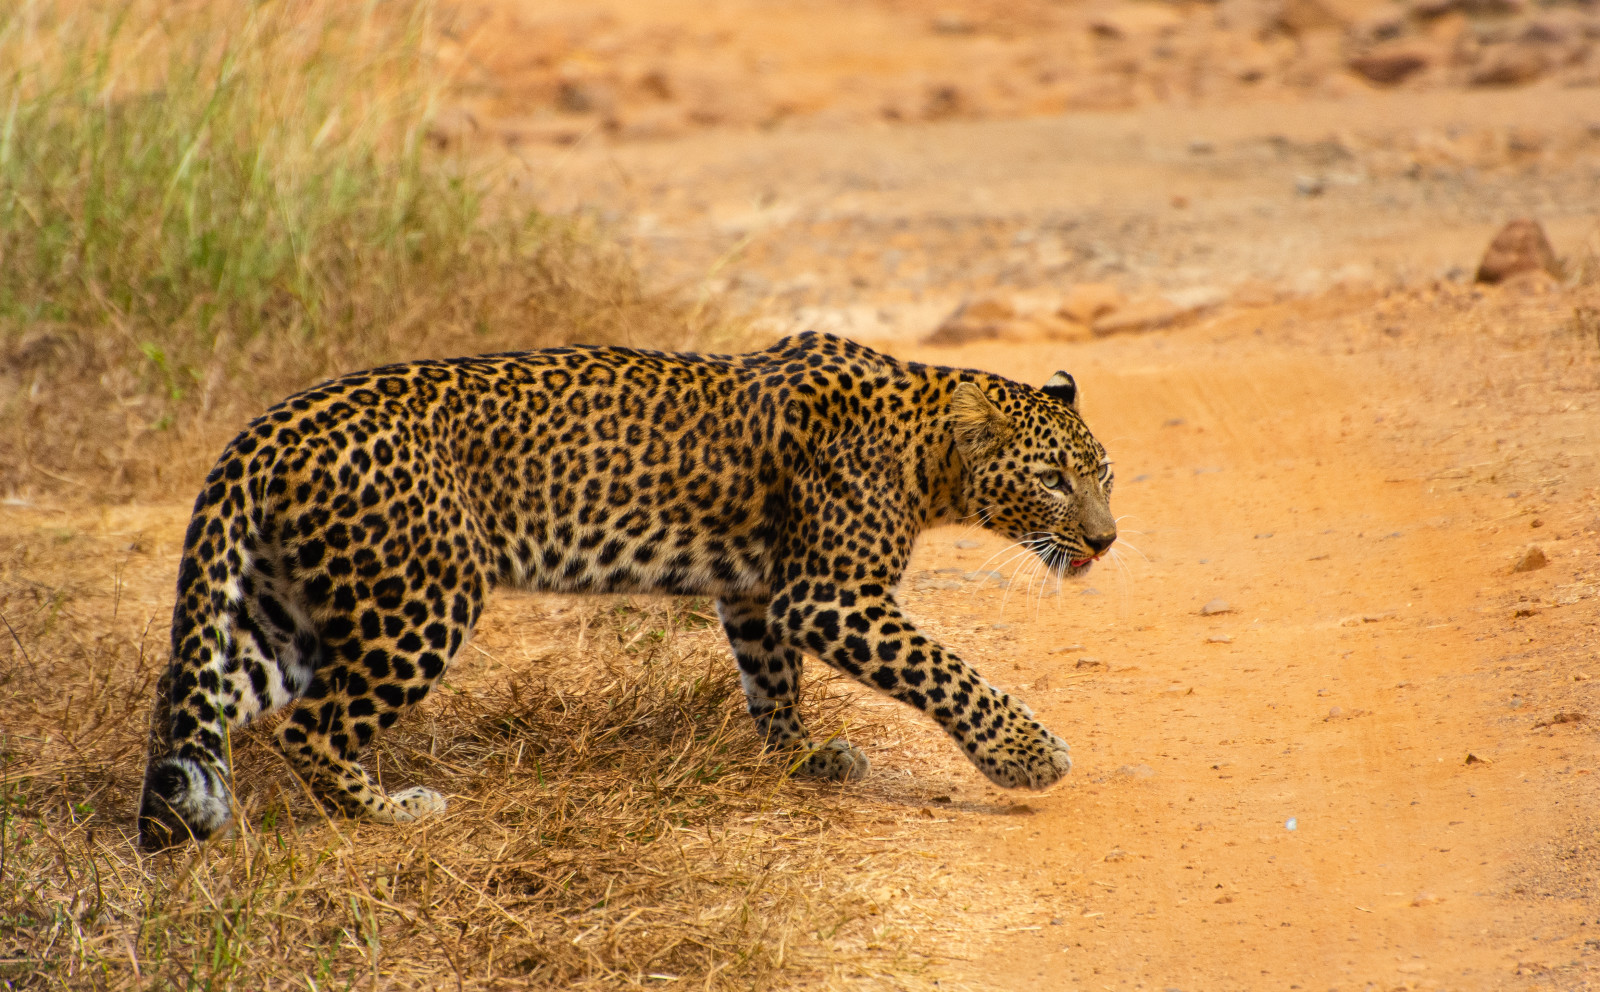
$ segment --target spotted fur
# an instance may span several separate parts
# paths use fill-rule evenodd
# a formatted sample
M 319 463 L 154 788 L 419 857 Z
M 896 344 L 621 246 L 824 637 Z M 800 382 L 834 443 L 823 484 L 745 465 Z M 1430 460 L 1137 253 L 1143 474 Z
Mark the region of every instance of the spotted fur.
M 803 772 L 844 780 L 866 774 L 866 757 L 844 742 L 812 743 L 795 707 L 804 656 L 811 655 L 931 715 L 987 777 L 1004 786 L 1045 788 L 1070 770 L 1067 745 L 905 616 L 894 596 L 918 533 L 936 524 L 972 520 L 1030 546 L 1057 573 L 1080 573 L 1114 541 L 1109 461 L 1080 418 L 1072 378 L 1059 372 L 1041 390 L 980 372 L 904 363 L 840 338 L 805 333 L 744 356 L 675 355 L 610 347 L 578 347 L 387 366 L 345 376 L 290 398 L 257 419 L 227 446 L 199 496 L 183 547 L 169 665 L 158 690 L 140 818 L 141 843 L 152 849 L 217 833 L 230 819 L 229 729 L 288 706 L 277 742 L 294 767 L 324 795 L 382 822 L 402 822 L 443 809 L 443 797 L 423 787 L 385 796 L 356 761 L 373 736 L 425 697 L 470 634 L 494 585 L 566 592 L 678 594 L 715 597 L 758 729 L 771 746 L 792 749 Z

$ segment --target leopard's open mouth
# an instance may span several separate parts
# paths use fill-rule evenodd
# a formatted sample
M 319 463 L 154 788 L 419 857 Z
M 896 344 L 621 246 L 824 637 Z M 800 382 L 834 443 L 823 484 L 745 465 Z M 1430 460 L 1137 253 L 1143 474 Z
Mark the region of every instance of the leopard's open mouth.
M 1070 559 L 1069 564 L 1073 569 L 1082 568 L 1098 560 L 1103 556 L 1105 552 L 1087 557 Z

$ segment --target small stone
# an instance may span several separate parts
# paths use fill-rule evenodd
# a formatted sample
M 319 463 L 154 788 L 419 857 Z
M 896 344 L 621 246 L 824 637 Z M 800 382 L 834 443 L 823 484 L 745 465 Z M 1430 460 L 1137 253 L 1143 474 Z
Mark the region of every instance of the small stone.
M 1325 183 L 1320 177 L 1302 176 L 1295 180 L 1295 191 L 1297 195 L 1309 198 L 1320 197 L 1325 191 Z
M 1216 598 L 1203 605 L 1200 610 L 1200 614 L 1204 616 L 1211 616 L 1231 612 L 1231 607 L 1224 599 Z
M 1539 46 L 1528 44 L 1517 44 L 1507 46 L 1492 57 L 1470 77 L 1469 82 L 1474 87 L 1503 87 L 1524 85 L 1533 82 L 1545 74 L 1551 66 L 1548 56 Z
M 961 550 L 969 550 L 982 547 L 982 542 L 977 540 L 967 539 L 962 539 L 954 542 L 954 548 Z
M 1084 650 L 1085 646 L 1081 644 L 1071 644 L 1052 649 L 1049 653 L 1053 654 L 1080 651 Z
M 1013 625 L 1002 622 L 991 624 L 990 629 L 997 631 L 1007 631 L 1013 629 Z
M 1521 555 L 1513 567 L 1513 573 L 1519 573 L 1528 572 L 1544 568 L 1548 565 L 1548 559 L 1542 548 L 1538 545 L 1529 545 Z
M 1050 921 L 1050 925 L 1055 926 L 1064 926 L 1064 921 L 1060 918 L 1052 918 Z
M 1124 295 L 1112 285 L 1100 283 L 1082 283 L 1074 286 L 1068 291 L 1056 310 L 1060 316 L 1084 325 L 1092 325 L 1096 320 L 1121 308 L 1126 302 Z
M 1541 271 L 1553 276 L 1559 276 L 1559 263 L 1542 227 L 1538 222 L 1528 219 L 1518 219 L 1510 222 L 1495 236 L 1482 258 L 1476 276 L 1477 282 L 1498 283 L 1521 272 Z
M 1418 893 L 1411 902 L 1412 907 L 1423 907 L 1437 904 L 1441 901 L 1439 897 L 1429 892 L 1424 891 Z
M 1115 848 L 1106 854 L 1102 860 L 1105 862 L 1113 862 L 1125 860 L 1129 857 L 1129 853 L 1119 848 Z
M 1468 765 L 1481 764 L 1493 764 L 1492 760 L 1478 756 L 1474 753 L 1469 752 L 1466 756 L 1464 764 Z
M 1342 707 L 1334 706 L 1328 710 L 1328 717 L 1331 719 L 1336 719 L 1343 716 L 1344 714 Z
M 967 35 L 975 33 L 977 29 L 976 22 L 960 13 L 947 11 L 936 14 L 932 19 L 930 25 L 933 31 L 938 34 L 955 35 Z
M 1136 765 L 1124 765 L 1118 768 L 1117 774 L 1123 776 L 1133 778 L 1147 778 L 1155 776 L 1154 770 L 1148 764 L 1138 764 Z
M 1016 317 L 1016 309 L 1010 301 L 998 296 L 991 296 L 964 303 L 949 315 L 922 343 L 933 345 L 956 345 L 976 341 L 994 340 L 1003 336 Z
M 1369 53 L 1351 58 L 1346 64 L 1349 69 L 1372 83 L 1382 86 L 1394 86 L 1428 66 L 1428 58 L 1422 53 L 1409 50 L 1395 50 Z
M 1075 667 L 1081 670 L 1104 670 L 1108 669 L 1108 665 L 1099 659 L 1091 657 L 1082 657 L 1076 662 Z
M 1218 635 L 1206 637 L 1206 643 L 1225 644 L 1232 643 L 1233 639 L 1230 635 Z

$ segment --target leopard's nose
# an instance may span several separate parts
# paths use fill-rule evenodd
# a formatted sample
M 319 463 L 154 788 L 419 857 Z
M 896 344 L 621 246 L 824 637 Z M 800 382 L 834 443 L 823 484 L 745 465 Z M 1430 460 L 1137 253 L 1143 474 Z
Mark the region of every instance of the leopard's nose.
M 1096 557 L 1104 553 L 1116 540 L 1117 535 L 1115 529 L 1101 534 L 1085 534 L 1084 539 Z

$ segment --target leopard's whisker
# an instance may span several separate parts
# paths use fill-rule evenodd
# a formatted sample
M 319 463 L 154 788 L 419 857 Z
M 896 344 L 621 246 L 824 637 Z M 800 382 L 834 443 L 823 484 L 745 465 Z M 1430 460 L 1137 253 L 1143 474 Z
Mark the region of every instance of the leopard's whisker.
M 1129 542 L 1119 540 L 1119 544 L 1139 555 L 1148 564 L 1149 560 L 1142 550 Z

